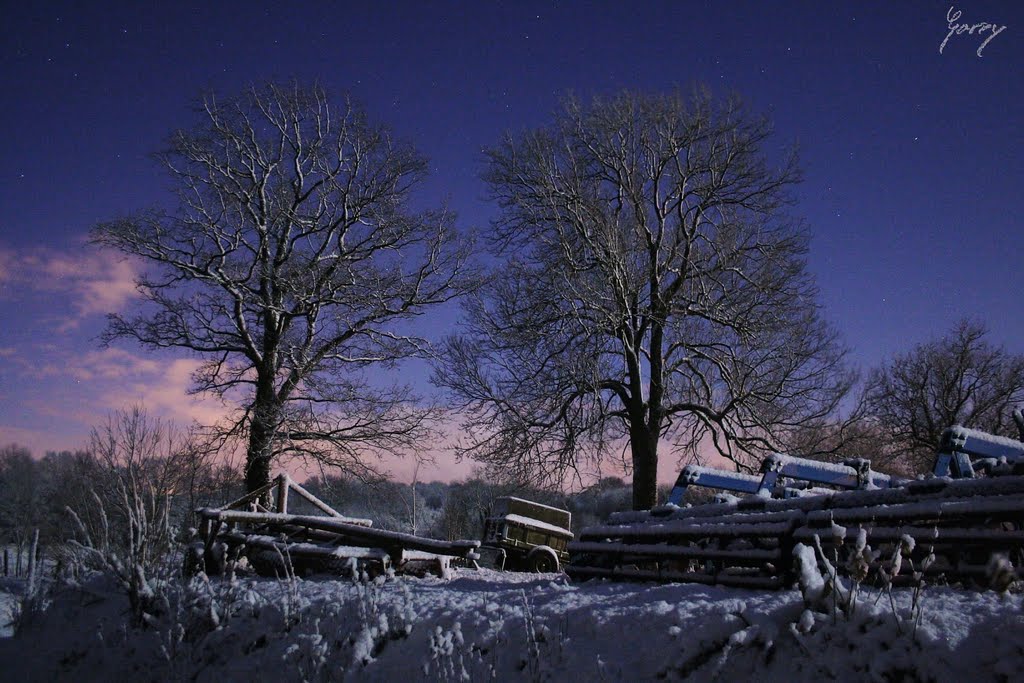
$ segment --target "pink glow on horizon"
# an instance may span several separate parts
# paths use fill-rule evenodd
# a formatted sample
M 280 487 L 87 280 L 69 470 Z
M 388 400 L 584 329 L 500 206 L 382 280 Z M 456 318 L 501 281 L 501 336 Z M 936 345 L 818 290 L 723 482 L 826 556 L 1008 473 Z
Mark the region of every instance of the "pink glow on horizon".
M 112 253 L 93 249 L 74 248 L 64 251 L 39 248 L 18 252 L 0 247 L 0 297 L 17 300 L 28 295 L 39 299 L 46 314 L 36 321 L 36 336 L 49 341 L 0 346 L 0 384 L 8 395 L 0 397 L 0 444 L 19 443 L 40 457 L 48 451 L 85 449 L 91 428 L 102 423 L 113 411 L 139 404 L 155 417 L 161 417 L 183 428 L 193 422 L 212 424 L 223 420 L 232 410 L 215 398 L 189 395 L 191 376 L 201 361 L 194 357 L 176 356 L 171 352 L 153 353 L 117 346 L 98 348 L 94 336 L 102 326 L 101 314 L 122 311 L 137 294 L 134 283 L 139 266 Z M 427 449 L 417 476 L 419 481 L 460 481 L 471 477 L 479 465 L 469 460 L 457 461 L 450 448 L 457 440 L 460 428 L 456 420 L 442 428 L 442 436 Z M 384 458 L 378 465 L 397 481 L 412 482 L 417 461 L 411 456 Z M 583 473 L 583 486 L 610 475 L 628 480 L 616 454 Z M 679 469 L 675 457 L 666 451 L 660 459 L 659 482 L 673 483 Z M 280 463 L 297 481 L 321 474 L 319 468 L 294 461 Z M 89 326 L 95 331 L 82 335 L 81 327 Z

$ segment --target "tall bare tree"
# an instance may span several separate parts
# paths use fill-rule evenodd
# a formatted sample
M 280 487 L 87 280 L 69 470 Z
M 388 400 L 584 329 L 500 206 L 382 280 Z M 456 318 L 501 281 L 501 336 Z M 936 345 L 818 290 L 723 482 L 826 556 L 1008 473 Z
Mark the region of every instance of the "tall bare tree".
M 920 472 L 932 464 L 943 430 L 956 424 L 1014 438 L 1021 437 L 1012 415 L 1014 409 L 1024 405 L 1024 355 L 1012 353 L 989 342 L 987 328 L 978 321 L 962 320 L 948 333 L 939 339 L 920 344 L 908 352 L 897 356 L 870 374 L 865 389 L 865 400 L 871 416 L 885 436 L 885 457 L 908 472 Z
M 177 188 L 178 205 L 168 211 L 150 211 L 95 227 L 95 241 L 143 259 L 153 267 L 138 285 L 149 306 L 135 317 L 111 316 L 106 339 L 128 338 L 154 349 L 175 348 L 197 353 L 206 360 L 194 376 L 194 391 L 212 392 L 241 407 L 233 432 L 247 437 L 246 483 L 250 490 L 267 482 L 272 461 L 280 454 L 306 454 L 354 473 L 368 475 L 375 469 L 369 455 L 403 450 L 424 434 L 430 410 L 416 405 L 404 389 L 366 381 L 368 372 L 423 353 L 426 342 L 402 326 L 431 307 L 462 293 L 468 247 L 457 240 L 451 214 L 444 210 L 417 212 L 410 208 L 410 194 L 427 172 L 424 159 L 349 103 L 334 103 L 321 88 L 269 85 L 226 100 L 208 96 L 200 104 L 198 126 L 172 134 L 168 150 L 159 156 Z
M 628 441 L 633 477 L 633 506 L 646 509 L 656 502 L 659 442 L 666 437 L 693 456 L 711 447 L 739 465 L 748 464 L 753 453 L 782 446 L 791 432 L 832 412 L 851 383 L 834 332 L 820 319 L 815 286 L 804 265 L 808 236 L 784 211 L 799 174 L 793 155 L 776 168 L 768 167 L 763 150 L 772 128 L 733 99 L 720 102 L 704 91 L 691 96 L 623 94 L 584 105 L 571 99 L 550 126 L 508 138 L 490 152 L 486 178 L 502 211 L 492 230 L 493 247 L 506 264 L 466 309 L 467 334 L 449 339 L 434 380 L 460 399 L 467 433 L 464 452 L 508 476 L 536 482 L 559 480 L 589 458 L 597 458 Z

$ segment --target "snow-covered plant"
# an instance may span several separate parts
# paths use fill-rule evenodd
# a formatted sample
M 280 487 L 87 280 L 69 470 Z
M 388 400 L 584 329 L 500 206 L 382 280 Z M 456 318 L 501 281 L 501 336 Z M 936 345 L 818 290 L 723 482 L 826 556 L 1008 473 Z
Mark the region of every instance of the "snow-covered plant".
M 320 631 L 320 618 L 313 618 L 311 632 L 295 634 L 295 642 L 288 646 L 285 652 L 285 658 L 296 667 L 303 681 L 321 680 L 330 652 L 330 640 Z
M 207 633 L 219 627 L 221 623 L 217 600 L 208 578 L 203 574 L 199 574 L 173 588 L 167 597 L 168 608 L 162 613 L 160 622 L 156 627 L 160 644 L 159 649 L 161 657 L 166 661 L 172 674 L 180 673 L 176 670 L 187 663 L 192 645 Z M 185 678 L 183 673 L 176 678 Z
M 914 584 L 912 595 L 911 612 L 911 616 L 914 626 L 914 633 L 916 634 L 923 612 L 923 603 L 922 598 L 925 585 L 924 576 L 927 571 L 935 561 L 934 547 L 930 546 L 928 553 L 922 561 L 919 569 L 914 567 L 912 560 L 908 560 L 911 565 Z
M 847 534 L 847 528 L 837 524 L 833 520 L 830 526 L 833 543 L 837 550 L 844 545 Z
M 538 680 L 540 674 L 541 660 L 539 647 L 536 632 L 536 625 L 534 615 L 525 590 L 521 590 L 521 595 L 524 607 L 523 610 L 527 639 L 527 658 L 528 669 L 531 676 L 531 680 Z
M 430 665 L 425 665 L 424 674 L 437 680 L 448 681 L 471 681 L 472 677 L 467 669 L 465 653 L 465 640 L 461 628 L 461 623 L 456 621 L 450 630 L 443 629 L 441 625 L 435 626 L 434 630 L 430 635 Z
M 826 583 L 819 569 L 814 549 L 805 544 L 801 543 L 795 546 L 793 552 L 797 570 L 798 585 L 804 600 L 805 605 L 809 608 L 819 606 L 826 592 Z
M 366 666 L 373 661 L 388 642 L 407 638 L 412 631 L 415 616 L 408 606 L 408 593 L 405 587 L 404 599 L 399 601 L 397 606 L 384 607 L 383 588 L 387 580 L 383 575 L 370 580 L 364 572 L 361 580 L 355 583 L 356 599 L 356 623 L 359 624 L 358 631 L 351 639 L 351 660 L 355 666 Z
M 883 593 L 888 599 L 891 611 L 900 633 L 904 633 L 904 626 L 909 624 L 915 634 L 920 623 L 923 612 L 923 592 L 926 585 L 924 574 L 936 559 L 933 546 L 928 548 L 928 553 L 922 561 L 919 568 L 915 566 L 912 556 L 917 544 L 915 538 L 907 534 L 903 534 L 897 543 L 893 545 L 886 560 L 879 564 L 878 573 L 880 584 L 880 597 Z M 909 614 L 904 618 L 897 607 L 893 594 L 893 582 L 905 566 L 909 567 L 913 585 Z
M 722 646 L 712 665 L 713 674 L 713 680 L 719 679 L 726 664 L 731 654 L 741 649 L 750 648 L 756 648 L 769 657 L 774 650 L 779 634 L 777 627 L 769 620 L 754 624 L 742 610 L 732 614 L 747 626 L 732 633 Z
M 156 613 L 166 607 L 162 587 L 177 573 L 171 558 L 176 546 L 174 527 L 171 520 L 170 498 L 179 482 L 182 470 L 180 466 L 189 449 L 189 443 L 161 420 L 149 418 L 141 407 L 116 413 L 92 433 L 91 450 L 98 464 L 90 489 L 91 505 L 79 510 L 66 509 L 73 523 L 74 538 L 70 543 L 79 550 L 79 558 L 89 566 L 111 573 L 127 593 L 134 622 L 148 623 Z
M 909 558 L 915 547 L 915 539 L 909 535 L 903 534 L 898 542 L 892 546 L 891 553 L 886 560 L 879 565 L 879 575 L 882 581 L 884 587 L 891 587 L 893 580 L 898 576 L 902 569 L 904 560 Z
M 854 611 L 860 584 L 855 581 L 850 588 L 840 577 L 837 568 L 838 561 L 834 564 L 826 555 L 823 549 L 819 538 L 815 535 L 814 540 L 816 554 L 820 564 L 824 571 L 823 579 L 825 586 L 824 595 L 831 598 L 831 610 L 834 621 L 840 613 L 849 617 Z
M 798 581 L 807 609 L 791 630 L 797 633 L 805 633 L 813 627 L 813 612 L 830 613 L 834 623 L 841 617 L 849 619 L 858 613 L 858 603 L 867 581 L 876 566 L 879 583 L 875 604 L 884 597 L 888 599 L 890 609 L 899 633 L 906 633 L 905 627 L 909 624 L 915 634 L 923 613 L 924 574 L 936 559 L 932 546 L 918 567 L 911 558 L 916 546 L 915 538 L 905 533 L 887 552 L 883 560 L 878 562 L 884 551 L 873 549 L 867 544 L 867 529 L 859 528 L 852 545 L 847 544 L 845 528 L 833 524 L 831 529 L 834 548 L 831 559 L 826 553 L 818 536 L 814 536 L 814 548 L 799 543 L 793 551 L 798 573 Z M 913 583 L 909 615 L 903 616 L 897 607 L 893 592 L 893 582 L 905 567 L 909 568 Z M 848 584 L 839 577 L 837 569 L 839 565 L 839 549 L 845 546 L 847 550 L 844 566 Z
M 986 569 L 986 577 L 989 587 L 1002 593 L 1007 592 L 1012 584 L 1016 581 L 1016 572 L 1012 563 L 1006 555 L 1000 554 L 994 554 L 990 559 Z
M 846 566 L 848 574 L 855 585 L 859 586 L 868 578 L 872 563 L 877 559 L 878 553 L 872 550 L 867 544 L 867 530 L 861 527 L 858 531 L 852 550 L 848 556 Z
M 806 605 L 809 609 L 832 614 L 834 622 L 841 616 L 850 617 L 855 611 L 863 583 L 869 574 L 871 564 L 878 555 L 867 545 L 866 530 L 860 528 L 846 559 L 845 567 L 849 585 L 839 575 L 839 549 L 845 545 L 847 530 L 843 527 L 833 524 L 831 531 L 835 548 L 830 558 L 823 548 L 820 538 L 815 534 L 812 547 L 799 543 L 794 550 L 794 557 L 797 564 L 798 582 Z
M 282 605 L 284 620 L 284 628 L 287 632 L 301 620 L 302 604 L 300 581 L 296 575 L 290 553 L 285 549 L 284 553 L 276 549 L 283 567 L 283 575 L 277 576 L 284 588 Z

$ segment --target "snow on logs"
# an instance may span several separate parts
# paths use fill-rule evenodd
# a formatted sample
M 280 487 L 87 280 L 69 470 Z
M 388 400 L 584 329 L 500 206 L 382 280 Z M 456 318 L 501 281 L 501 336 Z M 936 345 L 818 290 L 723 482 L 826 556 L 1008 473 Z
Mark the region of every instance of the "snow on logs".
M 995 553 L 1007 554 L 1018 568 L 1024 558 L 1024 476 L 957 480 L 939 478 L 908 482 L 904 487 L 840 492 L 830 496 L 786 499 L 745 498 L 735 502 L 682 508 L 666 506 L 647 511 L 613 513 L 605 523 L 584 529 L 569 547 L 572 559 L 566 570 L 572 577 L 710 583 L 741 587 L 786 587 L 794 581 L 792 552 L 796 543 L 820 543 L 827 552 L 845 553 L 852 544 L 834 531 L 848 527 L 865 529 L 868 544 L 882 552 L 873 560 L 876 567 L 910 538 L 912 564 L 920 569 L 923 558 L 933 552 L 938 560 L 930 564 L 924 574 L 945 576 L 947 580 L 984 581 L 988 559 Z M 905 581 L 913 570 L 910 562 L 904 563 Z
M 325 550 L 325 556 L 337 557 L 340 546 L 384 549 L 388 553 L 392 564 L 400 562 L 405 551 L 418 551 L 440 555 L 475 559 L 480 542 L 473 540 L 444 541 L 420 537 L 411 534 L 371 528 L 368 520 L 275 513 L 263 513 L 217 509 L 204 509 L 199 512 L 203 517 L 226 527 L 221 536 L 228 542 L 267 545 L 263 539 L 280 537 L 296 540 L 285 544 L 289 552 L 317 555 L 307 547 L 314 543 Z
M 335 571 L 357 567 L 372 567 L 375 571 L 400 570 L 413 564 L 434 563 L 443 571 L 452 557 L 472 562 L 477 559 L 480 542 L 473 540 L 441 541 L 398 532 L 372 528 L 372 520 L 345 517 L 289 478 L 287 474 L 282 474 L 269 484 L 244 496 L 223 508 L 205 508 L 197 511 L 202 520 L 200 532 L 204 544 L 192 554 L 207 570 L 216 573 L 224 568 L 225 546 L 235 555 L 245 554 L 253 564 L 269 573 L 293 571 L 297 565 L 305 569 Z M 300 515 L 288 513 L 289 494 L 294 494 L 325 515 Z

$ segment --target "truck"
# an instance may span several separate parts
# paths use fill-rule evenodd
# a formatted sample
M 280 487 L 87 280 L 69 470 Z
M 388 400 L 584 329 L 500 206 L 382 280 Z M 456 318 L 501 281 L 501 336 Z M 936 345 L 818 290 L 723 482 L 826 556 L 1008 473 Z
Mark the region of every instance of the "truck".
M 568 559 L 567 544 L 574 538 L 571 529 L 571 513 L 566 510 L 507 495 L 493 501 L 490 515 L 486 518 L 481 553 L 483 561 L 497 569 L 540 572 L 557 572 Z

